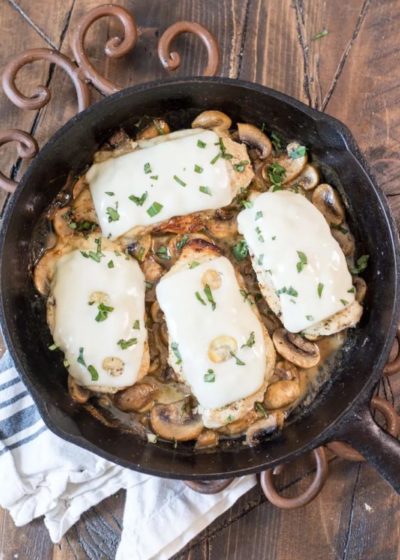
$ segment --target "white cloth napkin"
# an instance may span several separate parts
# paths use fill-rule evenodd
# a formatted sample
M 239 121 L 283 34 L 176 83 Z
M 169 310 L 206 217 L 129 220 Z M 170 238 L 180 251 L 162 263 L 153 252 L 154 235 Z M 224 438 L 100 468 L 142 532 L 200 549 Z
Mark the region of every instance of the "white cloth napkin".
M 255 477 L 251 476 L 238 479 L 226 490 L 216 495 L 205 496 L 194 492 L 179 481 L 167 480 L 140 474 L 117 466 L 95 455 L 61 439 L 46 428 L 33 401 L 7 354 L 0 361 L 0 481 L 0 506 L 9 510 L 17 526 L 21 526 L 40 516 L 44 516 L 44 521 L 53 542 L 57 543 L 84 511 L 123 488 L 128 489 L 125 509 L 121 542 L 116 555 L 117 560 L 132 560 L 167 559 L 177 552 L 199 532 L 230 507 L 238 498 L 255 484 Z

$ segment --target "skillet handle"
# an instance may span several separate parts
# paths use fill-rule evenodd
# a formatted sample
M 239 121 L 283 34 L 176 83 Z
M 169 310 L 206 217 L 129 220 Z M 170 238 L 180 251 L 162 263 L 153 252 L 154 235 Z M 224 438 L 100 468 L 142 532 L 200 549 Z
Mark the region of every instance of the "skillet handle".
M 364 405 L 351 416 L 339 429 L 338 439 L 347 443 L 360 452 L 367 461 L 374 466 L 379 473 L 393 488 L 400 495 L 400 441 L 380 428 L 373 419 L 371 412 L 368 406 Z M 395 421 L 397 425 L 394 432 L 398 433 L 400 418 L 396 415 Z

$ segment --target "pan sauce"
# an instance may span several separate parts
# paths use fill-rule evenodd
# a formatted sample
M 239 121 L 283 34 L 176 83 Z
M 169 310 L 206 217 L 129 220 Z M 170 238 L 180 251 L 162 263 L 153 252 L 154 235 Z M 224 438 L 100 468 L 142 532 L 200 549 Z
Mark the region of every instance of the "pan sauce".
M 219 438 L 232 437 L 243 434 L 249 426 L 257 422 L 262 425 L 266 416 L 274 418 L 273 426 L 280 427 L 291 411 L 301 403 L 311 400 L 325 379 L 327 368 L 320 367 L 345 340 L 345 331 L 315 341 L 322 359 L 316 367 L 300 368 L 277 356 L 278 363 L 263 402 L 257 403 L 252 411 L 239 420 L 230 419 L 227 425 L 217 430 L 204 430 L 198 418 L 196 401 L 191 394 L 188 386 L 181 382 L 168 363 L 168 333 L 164 317 L 156 299 L 155 288 L 159 280 L 178 258 L 183 248 L 191 239 L 205 238 L 217 245 L 243 277 L 246 287 L 245 292 L 257 307 L 263 322 L 271 335 L 282 325 L 262 297 L 242 238 L 238 235 L 236 217 L 243 207 L 242 202 L 246 193 L 240 193 L 230 205 L 222 209 L 203 211 L 192 215 L 174 218 L 155 227 L 151 233 L 144 232 L 134 235 L 126 234 L 112 244 L 138 260 L 146 278 L 146 310 L 150 357 L 149 373 L 140 383 L 116 394 L 99 397 L 78 385 L 70 378 L 70 394 L 105 422 L 147 435 L 153 443 L 158 436 L 178 441 L 197 439 L 197 447 L 216 446 Z M 58 237 L 56 246 L 47 252 L 35 268 L 35 284 L 44 296 L 48 291 L 48 284 L 54 271 L 54 263 L 59 257 L 75 248 L 84 249 L 89 237 L 101 235 L 87 183 L 82 177 L 74 186 L 72 205 L 61 209 L 50 210 L 49 215 Z M 249 155 L 257 175 L 250 186 L 253 191 L 262 192 L 276 187 L 265 170 L 279 160 L 283 165 L 287 159 L 284 150 L 273 150 L 264 162 L 255 149 Z M 317 182 L 310 185 L 310 165 L 306 158 L 302 166 L 295 172 L 291 161 L 286 170 L 292 181 L 283 181 L 279 187 L 299 192 L 310 199 Z M 160 418 L 176 412 L 173 408 L 176 401 L 184 401 L 182 424 L 188 426 L 185 437 L 181 437 L 182 431 L 165 434 L 157 422 Z M 352 238 L 347 226 L 343 221 L 331 230 L 333 235 Z M 354 245 L 352 251 L 346 250 L 349 263 L 353 262 Z M 113 154 L 102 152 L 99 159 L 108 158 Z M 111 411 L 111 415 L 100 412 L 103 407 Z M 128 139 L 117 148 L 123 151 Z M 153 127 L 156 135 L 160 127 Z M 263 431 L 271 431 L 270 424 Z M 248 438 L 249 445 L 255 443 Z M 151 131 L 151 124 L 145 133 Z M 313 168 L 316 176 L 319 172 Z M 95 403 L 101 409 L 94 408 Z

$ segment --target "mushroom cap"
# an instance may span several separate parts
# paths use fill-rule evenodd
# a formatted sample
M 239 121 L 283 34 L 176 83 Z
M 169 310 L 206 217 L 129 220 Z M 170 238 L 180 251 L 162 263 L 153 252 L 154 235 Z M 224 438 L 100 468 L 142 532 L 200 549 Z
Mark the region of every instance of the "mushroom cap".
M 285 407 L 292 403 L 299 398 L 301 393 L 298 379 L 288 380 L 283 379 L 268 386 L 264 399 L 264 403 L 267 409 L 277 409 Z
M 348 230 L 346 231 L 334 228 L 331 228 L 332 235 L 336 240 L 339 244 L 345 256 L 349 256 L 354 254 L 355 248 L 355 241 L 353 235 Z
M 340 196 L 336 190 L 330 185 L 326 183 L 321 183 L 314 191 L 312 195 L 312 202 L 324 216 L 329 224 L 339 225 L 345 220 L 345 210 Z
M 163 438 L 168 440 L 185 441 L 196 439 L 200 434 L 203 429 L 203 423 L 200 414 L 193 415 L 190 409 L 188 399 L 184 399 L 170 404 L 158 404 L 153 407 L 150 417 L 151 424 L 153 431 Z
M 117 393 L 114 402 L 116 407 L 125 412 L 130 412 L 134 411 L 137 412 L 149 405 L 153 400 L 158 390 L 157 384 L 145 383 L 138 383 Z
M 90 391 L 84 387 L 80 386 L 70 374 L 68 377 L 68 390 L 71 397 L 74 401 L 80 404 L 85 404 L 88 400 L 90 396 Z
M 302 368 L 309 368 L 317 365 L 320 360 L 320 354 L 319 347 L 314 343 L 306 340 L 300 335 L 291 333 L 282 327 L 273 332 L 273 342 L 278 353 L 290 362 Z
M 313 189 L 317 186 L 319 182 L 320 176 L 318 169 L 313 165 L 309 163 L 307 163 L 301 173 L 298 175 L 294 181 L 294 185 L 296 185 L 300 187 L 306 191 L 309 191 Z M 293 186 L 292 184 L 288 186 Z
M 354 276 L 356 277 L 353 277 L 353 284 L 355 287 L 356 292 L 355 295 L 357 302 L 362 303 L 365 297 L 367 290 L 367 285 L 364 279 L 358 276 Z
M 308 160 L 307 152 L 301 156 L 293 158 L 290 155 L 301 147 L 300 143 L 294 142 L 287 144 L 286 152 L 275 158 L 272 163 L 278 164 L 285 169 L 285 173 L 282 178 L 282 185 L 287 185 L 296 179 L 303 171 Z M 268 173 L 271 162 L 267 162 L 263 169 L 262 174 L 263 178 L 268 181 Z
M 204 111 L 197 116 L 191 124 L 192 128 L 199 128 L 212 129 L 220 135 L 227 135 L 228 130 L 231 126 L 232 122 L 229 116 L 222 112 L 217 110 L 207 110 L 209 111 Z
M 237 123 L 238 132 L 238 136 L 240 140 L 248 145 L 257 149 L 257 152 L 260 159 L 266 159 L 270 155 L 272 150 L 272 146 L 271 142 L 267 136 L 260 129 L 255 126 L 251 124 L 245 123 Z

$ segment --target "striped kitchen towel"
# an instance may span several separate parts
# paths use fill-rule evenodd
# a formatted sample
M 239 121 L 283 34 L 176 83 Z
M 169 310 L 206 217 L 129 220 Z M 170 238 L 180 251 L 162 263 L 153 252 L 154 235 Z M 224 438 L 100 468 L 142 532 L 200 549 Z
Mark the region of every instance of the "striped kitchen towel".
M 117 466 L 56 436 L 46 428 L 32 399 L 14 367 L 8 353 L 0 361 L 0 481 L 0 506 L 9 510 L 17 526 L 21 526 L 40 516 L 44 516 L 44 521 L 53 542 L 57 543 L 84 511 L 122 488 L 128 489 L 121 543 L 115 557 L 119 560 L 133 560 L 168 559 L 204 528 L 227 509 L 245 492 L 255 484 L 255 477 L 250 476 L 238 479 L 226 490 L 214 496 L 204 496 L 196 494 L 179 481 L 164 480 L 134 472 Z

